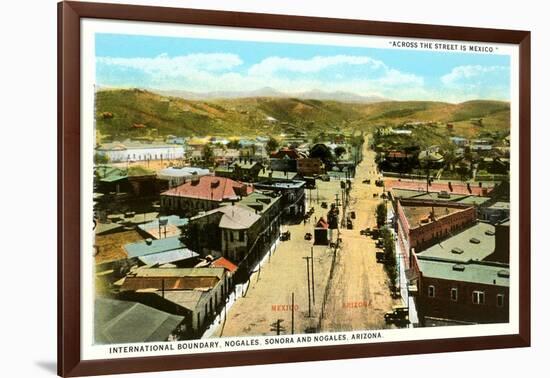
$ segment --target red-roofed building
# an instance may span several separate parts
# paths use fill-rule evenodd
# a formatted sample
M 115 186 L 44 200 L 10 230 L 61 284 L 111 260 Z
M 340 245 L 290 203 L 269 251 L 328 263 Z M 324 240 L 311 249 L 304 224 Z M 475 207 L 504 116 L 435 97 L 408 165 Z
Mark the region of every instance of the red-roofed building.
M 252 185 L 245 184 L 228 178 L 211 176 L 204 176 L 194 178 L 161 194 L 161 205 L 164 210 L 169 213 L 175 213 L 186 216 L 196 215 L 201 211 L 208 211 L 217 208 L 223 204 L 238 200 L 243 197 L 247 196 L 253 192 Z
M 286 158 L 295 160 L 301 158 L 302 156 L 294 149 L 287 148 L 285 147 L 275 152 L 271 153 L 270 157 L 273 158 L 277 159 L 281 159 Z
M 234 273 L 237 269 L 237 265 L 236 265 L 226 258 L 222 257 L 221 257 L 211 262 L 211 267 L 221 267 L 225 269 L 230 273 Z
M 315 227 L 314 232 L 314 244 L 319 245 L 328 245 L 329 243 L 329 235 L 328 237 L 329 225 L 328 223 L 322 216 L 318 221 Z

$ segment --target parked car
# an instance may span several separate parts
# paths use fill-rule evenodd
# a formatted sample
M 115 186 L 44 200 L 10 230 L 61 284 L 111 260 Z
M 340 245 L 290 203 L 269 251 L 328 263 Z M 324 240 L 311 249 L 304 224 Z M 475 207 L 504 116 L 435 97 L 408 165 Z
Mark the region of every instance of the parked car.
M 290 240 L 291 236 L 291 235 L 290 231 L 286 231 L 281 233 L 280 238 L 281 241 L 285 241 Z
M 405 324 L 409 323 L 409 310 L 407 306 L 393 306 L 393 310 L 385 313 L 384 318 L 387 323 L 401 324 Z
M 312 239 L 312 234 L 308 232 L 308 234 L 307 232 L 304 236 L 304 239 L 309 241 L 310 240 Z
M 371 231 L 372 230 L 368 227 L 362 230 L 360 230 L 360 235 L 366 235 L 364 236 L 370 235 Z

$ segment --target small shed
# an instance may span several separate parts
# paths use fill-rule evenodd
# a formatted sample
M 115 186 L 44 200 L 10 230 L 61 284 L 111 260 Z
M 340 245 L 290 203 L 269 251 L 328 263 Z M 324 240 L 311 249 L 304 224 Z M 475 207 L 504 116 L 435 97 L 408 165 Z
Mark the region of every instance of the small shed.
M 317 245 L 328 245 L 329 243 L 328 232 L 329 226 L 327 222 L 325 221 L 323 217 L 321 217 L 318 221 L 315 227 L 314 232 L 314 244 Z

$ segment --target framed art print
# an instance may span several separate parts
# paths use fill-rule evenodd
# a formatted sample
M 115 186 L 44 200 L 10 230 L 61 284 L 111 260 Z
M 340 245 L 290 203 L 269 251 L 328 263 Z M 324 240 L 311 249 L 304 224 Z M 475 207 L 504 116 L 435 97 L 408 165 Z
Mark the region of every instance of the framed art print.
M 59 4 L 58 307 L 58 372 L 62 377 L 119 373 L 530 346 L 530 32 L 519 31 L 106 4 L 63 2 Z

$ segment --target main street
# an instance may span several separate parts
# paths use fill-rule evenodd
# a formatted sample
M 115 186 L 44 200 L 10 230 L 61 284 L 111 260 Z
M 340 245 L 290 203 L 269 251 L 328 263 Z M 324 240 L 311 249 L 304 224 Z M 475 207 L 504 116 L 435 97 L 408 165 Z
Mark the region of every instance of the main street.
M 274 335 L 277 331 L 276 322 L 280 321 L 280 334 L 290 334 L 294 324 L 294 334 L 320 330 L 324 332 L 373 329 L 385 328 L 383 314 L 391 309 L 393 302 L 391 298 L 383 265 L 376 262 L 375 254 L 376 250 L 375 243 L 370 237 L 360 235 L 360 229 L 375 226 L 375 207 L 381 200 L 382 189 L 374 185 L 377 175 L 373 151 L 368 149 L 368 138 L 363 147 L 363 161 L 356 167 L 356 175 L 350 195 L 350 205 L 348 211 L 355 211 L 354 230 L 340 229 L 342 244 L 336 253 L 333 277 L 328 279 L 335 251 L 327 246 L 313 246 L 314 283 L 309 282 L 314 288 L 315 302 L 311 291 L 308 296 L 307 264 L 305 257 L 311 256 L 312 241 L 304 240 L 305 232 L 313 233 L 315 220 L 322 216 L 326 219 L 327 210 L 321 207 L 322 202 L 333 203 L 337 193 L 341 199 L 340 181 L 334 179 L 329 182 L 317 181 L 318 190 L 307 191 L 309 208 L 314 206 L 315 210 L 310 223 L 286 226 L 282 229 L 291 231 L 291 240 L 280 242 L 273 254 L 269 256 L 261 268 L 252 275 L 245 296 L 237 300 L 228 311 L 226 317 L 213 332 L 209 332 L 209 337 L 267 335 Z M 322 304 L 326 296 L 324 315 L 322 317 Z M 292 293 L 294 293 L 294 315 L 292 309 Z M 370 184 L 362 183 L 367 178 L 372 179 Z
M 360 230 L 368 227 L 372 228 L 376 226 L 375 208 L 381 201 L 382 188 L 375 186 L 375 180 L 379 177 L 375 163 L 375 152 L 371 150 L 367 139 L 363 146 L 363 161 L 357 166 L 356 174 L 350 195 L 350 206 L 348 211 L 355 211 L 356 217 L 353 230 L 341 229 L 342 247 L 338 253 L 333 280 L 329 288 L 328 299 L 325 310 L 325 316 L 321 323 L 321 332 L 342 331 L 385 328 L 384 313 L 391 310 L 394 303 L 391 297 L 388 284 L 388 278 L 382 264 L 376 262 L 375 254 L 377 250 L 374 239 L 359 234 Z M 362 182 L 367 179 L 371 179 L 370 184 Z

